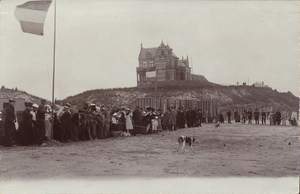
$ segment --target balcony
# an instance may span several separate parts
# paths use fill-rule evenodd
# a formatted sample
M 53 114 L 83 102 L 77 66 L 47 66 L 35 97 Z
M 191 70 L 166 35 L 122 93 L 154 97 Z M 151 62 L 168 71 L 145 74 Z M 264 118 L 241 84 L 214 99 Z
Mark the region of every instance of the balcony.
M 152 71 L 156 71 L 156 67 L 147 68 L 137 67 L 136 66 L 137 72 L 143 72 Z

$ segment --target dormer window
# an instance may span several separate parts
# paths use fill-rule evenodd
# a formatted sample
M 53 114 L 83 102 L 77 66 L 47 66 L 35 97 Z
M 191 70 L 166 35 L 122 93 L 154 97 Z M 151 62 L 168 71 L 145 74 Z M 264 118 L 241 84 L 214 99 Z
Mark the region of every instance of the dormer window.
M 152 56 L 150 52 L 148 50 L 146 53 L 146 59 L 150 59 Z

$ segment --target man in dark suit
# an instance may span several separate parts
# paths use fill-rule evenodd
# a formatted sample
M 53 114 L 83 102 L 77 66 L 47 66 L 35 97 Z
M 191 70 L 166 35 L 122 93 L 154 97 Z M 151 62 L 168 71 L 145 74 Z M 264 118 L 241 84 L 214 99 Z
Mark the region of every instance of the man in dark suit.
M 258 109 L 255 109 L 254 116 L 255 120 L 255 124 L 259 124 L 259 114 Z
M 132 118 L 133 124 L 133 133 L 134 135 L 140 130 L 139 125 L 140 127 L 141 117 L 141 112 L 139 110 L 139 106 L 136 106 L 136 108 L 133 112 Z
M 202 111 L 200 108 L 198 112 L 199 126 L 202 127 L 202 118 L 203 114 L 202 116 Z
M 275 114 L 275 125 L 280 125 L 281 123 L 281 113 L 278 108 L 277 111 Z
M 45 137 L 45 115 L 46 111 L 45 106 L 46 100 L 42 99 L 41 101 L 41 105 L 38 108 L 36 116 L 36 129 L 37 131 L 36 144 L 43 146 L 47 145 L 43 142 L 43 141 Z
M 249 108 L 249 110 L 247 114 L 248 116 L 248 124 L 252 124 L 252 116 L 253 116 L 251 108 Z
M 16 118 L 14 106 L 16 101 L 13 99 L 9 99 L 9 105 L 6 107 L 5 112 L 5 118 L 3 127 L 4 129 L 4 133 L 5 135 L 2 140 L 2 145 L 5 146 L 12 146 L 16 144 L 16 128 L 15 126 Z
M 191 110 L 191 124 L 192 126 L 190 127 L 195 127 L 195 124 L 197 115 L 196 106 L 195 108 Z
M 69 142 L 69 135 L 71 124 L 71 114 L 68 106 L 64 106 L 64 109 L 60 117 L 61 125 L 61 132 L 60 141 L 63 142 Z
M 261 114 L 262 120 L 262 124 L 266 124 L 266 113 L 265 109 L 263 109 Z
M 230 109 L 227 113 L 228 121 L 228 123 L 231 123 L 231 113 Z

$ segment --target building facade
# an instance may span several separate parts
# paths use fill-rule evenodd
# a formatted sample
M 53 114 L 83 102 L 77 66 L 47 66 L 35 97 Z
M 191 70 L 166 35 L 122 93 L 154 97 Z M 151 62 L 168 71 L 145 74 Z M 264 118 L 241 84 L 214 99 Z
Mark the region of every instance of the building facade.
M 189 66 L 189 62 L 188 55 L 186 59 L 180 59 L 174 54 L 173 49 L 166 45 L 162 42 L 159 47 L 149 48 L 143 48 L 141 43 L 141 48 L 138 59 L 140 65 L 136 68 L 137 74 L 137 85 L 148 84 L 155 80 L 157 81 L 180 80 L 191 80 L 191 69 Z
M 254 87 L 267 88 L 272 88 L 270 87 L 269 86 L 264 84 L 264 82 L 259 83 L 261 82 L 257 82 L 253 84 Z

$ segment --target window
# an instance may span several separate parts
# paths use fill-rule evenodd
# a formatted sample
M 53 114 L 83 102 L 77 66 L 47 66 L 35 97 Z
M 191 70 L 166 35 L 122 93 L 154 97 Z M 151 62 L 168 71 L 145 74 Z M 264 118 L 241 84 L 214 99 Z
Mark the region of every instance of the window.
M 164 50 L 162 50 L 161 53 L 161 55 L 164 55 Z

